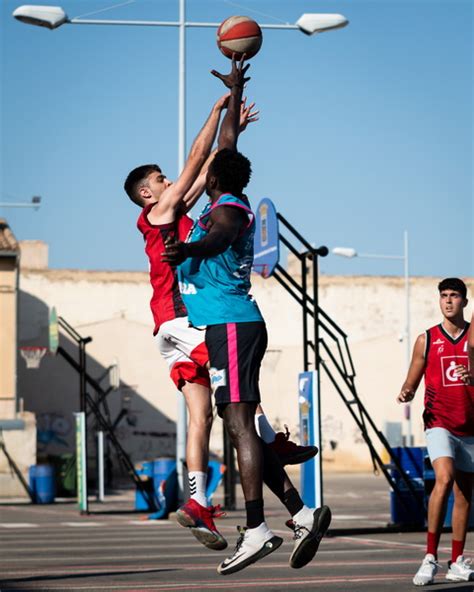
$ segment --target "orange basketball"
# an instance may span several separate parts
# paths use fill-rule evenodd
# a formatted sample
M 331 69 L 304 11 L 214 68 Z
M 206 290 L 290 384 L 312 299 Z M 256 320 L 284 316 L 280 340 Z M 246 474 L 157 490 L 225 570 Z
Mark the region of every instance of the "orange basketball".
M 217 44 L 221 52 L 227 57 L 231 59 L 234 52 L 239 60 L 245 52 L 247 59 L 252 58 L 259 50 L 262 44 L 262 32 L 258 24 L 253 20 L 245 16 L 231 16 L 221 23 L 217 32 Z

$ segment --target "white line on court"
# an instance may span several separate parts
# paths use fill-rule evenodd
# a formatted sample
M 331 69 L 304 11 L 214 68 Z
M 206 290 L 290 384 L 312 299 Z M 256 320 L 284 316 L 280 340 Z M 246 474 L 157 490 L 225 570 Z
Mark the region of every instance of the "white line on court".
M 28 523 L 22 523 L 16 522 L 14 523 L 2 523 L 1 522 L 0 527 L 9 529 L 20 528 L 34 528 L 38 527 L 38 524 Z
M 321 577 L 308 577 L 304 578 L 292 577 L 291 579 L 285 578 L 233 580 L 231 583 L 231 588 L 244 588 L 252 590 L 257 588 L 274 586 L 299 587 L 306 585 L 313 586 L 319 584 L 327 585 L 334 584 L 349 583 L 347 584 L 378 582 L 406 580 L 412 577 L 412 574 L 398 574 L 347 576 Z M 197 582 L 189 582 L 154 584 L 138 584 L 131 582 L 127 584 L 106 585 L 100 584 L 100 590 L 159 590 L 163 591 L 182 590 L 192 590 L 229 589 L 229 581 L 217 582 L 213 580 Z M 77 586 L 72 586 L 68 585 L 66 590 L 97 590 L 89 585 Z M 55 585 L 48 584 L 48 589 L 65 589 Z

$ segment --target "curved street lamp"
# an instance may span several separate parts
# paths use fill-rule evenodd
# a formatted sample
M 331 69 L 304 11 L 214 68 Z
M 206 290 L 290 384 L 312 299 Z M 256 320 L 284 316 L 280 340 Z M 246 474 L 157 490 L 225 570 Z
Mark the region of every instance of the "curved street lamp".
M 399 256 L 364 253 L 357 252 L 354 248 L 346 247 L 336 247 L 331 250 L 332 254 L 349 258 L 355 257 L 377 259 L 400 260 L 404 262 L 405 298 L 405 323 L 404 338 L 406 345 L 406 368 L 409 368 L 411 357 L 410 330 L 410 310 L 409 301 L 410 297 L 409 274 L 408 241 L 408 232 L 404 230 L 404 254 Z M 407 436 L 406 445 L 411 446 L 412 443 L 411 407 L 409 402 L 405 407 L 405 417 L 407 421 Z
M 217 29 L 221 23 L 209 22 L 187 22 L 185 15 L 185 0 L 179 0 L 179 21 L 156 21 L 118 20 L 69 18 L 63 8 L 56 6 L 46 6 L 24 5 L 20 6 L 13 11 L 13 17 L 24 23 L 47 28 L 53 30 L 65 24 L 90 25 L 153 26 L 178 27 L 179 31 L 179 72 L 178 109 L 178 171 L 182 170 L 185 162 L 186 126 L 185 102 L 186 90 L 185 84 L 186 80 L 185 45 L 187 28 L 196 27 Z M 305 13 L 293 24 L 258 24 L 263 29 L 299 30 L 308 36 L 344 27 L 350 22 L 341 14 L 321 14 Z M 186 434 L 186 405 L 182 396 L 179 401 L 177 428 L 177 458 L 185 458 Z M 183 476 L 181 463 L 177 462 L 180 491 L 183 491 Z

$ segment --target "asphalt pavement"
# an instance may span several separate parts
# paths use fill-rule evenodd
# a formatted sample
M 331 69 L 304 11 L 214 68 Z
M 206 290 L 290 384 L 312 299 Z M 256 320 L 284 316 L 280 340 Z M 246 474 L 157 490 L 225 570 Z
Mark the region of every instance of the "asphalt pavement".
M 147 520 L 146 514 L 133 512 L 133 491 L 107 497 L 104 504 L 90 503 L 90 515 L 81 516 L 72 501 L 42 506 L 4 500 L 0 502 L 0 591 L 110 591 L 192 591 L 233 589 L 260 590 L 269 592 L 318 590 L 332 592 L 343 591 L 362 592 L 415 590 L 411 580 L 424 554 L 424 532 L 398 533 L 383 529 L 390 521 L 388 488 L 383 478 L 370 475 L 329 475 L 325 479 L 325 501 L 333 510 L 332 535 L 323 540 L 316 558 L 305 568 L 296 570 L 289 567 L 288 561 L 292 548 L 292 534 L 284 525 L 287 515 L 267 491 L 266 513 L 269 526 L 284 538 L 284 543 L 276 552 L 235 575 L 221 576 L 216 571 L 217 565 L 232 549 L 237 537 L 236 525 L 245 523 L 243 509 L 232 512 L 218 522 L 218 528 L 229 541 L 229 549 L 221 552 L 210 551 L 200 545 L 189 532 L 176 524 L 173 519 L 156 521 Z M 425 590 L 474 592 L 474 583 L 445 583 L 446 563 L 450 556 L 450 534 L 443 534 L 439 558 L 443 566 L 435 584 Z M 472 556 L 473 536 L 469 533 L 465 555 Z

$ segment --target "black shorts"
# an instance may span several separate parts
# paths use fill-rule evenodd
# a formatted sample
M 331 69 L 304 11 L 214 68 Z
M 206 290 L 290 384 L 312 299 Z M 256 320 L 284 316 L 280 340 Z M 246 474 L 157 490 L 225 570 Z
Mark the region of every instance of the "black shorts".
M 249 322 L 222 324 L 208 326 L 206 330 L 206 344 L 209 354 L 211 388 L 215 396 L 216 405 L 220 407 L 230 403 L 247 402 L 256 404 L 260 402 L 259 377 L 261 363 L 267 347 L 267 333 L 265 323 L 261 322 Z

